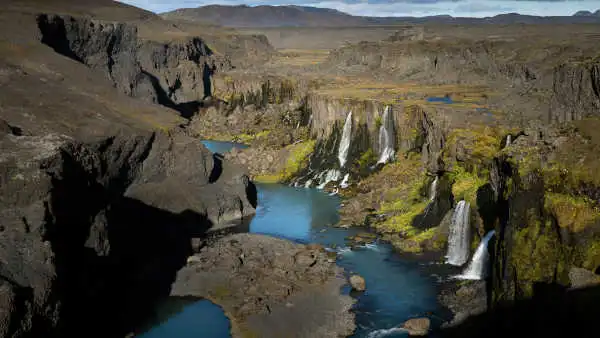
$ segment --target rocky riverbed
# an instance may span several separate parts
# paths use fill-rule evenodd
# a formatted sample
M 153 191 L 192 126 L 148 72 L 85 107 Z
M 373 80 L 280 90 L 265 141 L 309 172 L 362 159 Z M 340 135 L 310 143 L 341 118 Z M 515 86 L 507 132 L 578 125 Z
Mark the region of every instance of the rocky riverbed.
M 247 234 L 236 234 L 225 237 L 210 244 L 188 259 L 188 264 L 179 271 L 171 292 L 171 296 L 195 296 L 209 299 L 222 307 L 232 323 L 232 333 L 234 337 L 337 337 L 350 335 L 354 329 L 354 316 L 350 310 L 354 302 L 351 297 L 340 294 L 340 289 L 346 281 L 342 269 L 337 267 L 322 246 L 297 244 L 289 241 L 261 235 Z

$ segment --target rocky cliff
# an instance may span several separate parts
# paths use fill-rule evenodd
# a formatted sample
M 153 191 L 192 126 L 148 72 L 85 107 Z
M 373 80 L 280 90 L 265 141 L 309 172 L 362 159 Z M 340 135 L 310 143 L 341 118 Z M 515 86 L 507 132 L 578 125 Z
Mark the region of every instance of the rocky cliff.
M 598 124 L 597 120 L 585 120 L 557 130 L 551 129 L 528 131 L 503 151 L 491 176 L 498 203 L 497 243 L 495 249 L 493 303 L 517 300 L 532 297 L 536 284 L 557 284 L 567 287 L 578 284 L 571 273 L 575 267 L 597 272 L 600 265 L 600 253 L 598 247 L 600 224 L 599 222 L 596 159 L 590 159 L 588 155 L 596 151 L 597 141 L 592 128 Z
M 206 50 L 200 40 L 188 40 L 182 44 L 166 44 L 158 57 L 143 52 L 134 27 L 118 23 L 61 15 L 31 13 L 30 8 L 16 6 L 0 12 L 0 21 L 6 28 L 0 35 L 0 214 L 0 304 L 0 335 L 10 337 L 59 337 L 72 336 L 109 337 L 126 335 L 144 320 L 159 298 L 168 295 L 175 275 L 209 232 L 254 213 L 256 205 L 256 190 L 244 171 L 212 154 L 195 139 L 187 136 L 178 126 L 184 122 L 175 111 L 134 98 L 144 89 L 149 96 L 157 94 L 156 87 L 142 87 L 139 66 L 152 60 L 159 64 L 151 70 L 169 68 L 174 73 L 189 61 L 195 68 Z M 171 97 L 180 100 L 191 92 L 176 88 Z
M 203 98 L 212 95 L 211 77 L 214 71 L 232 68 L 228 58 L 215 58 L 209 47 L 198 37 L 187 38 L 166 43 L 153 41 L 139 41 L 136 27 L 132 25 L 66 16 L 49 15 L 41 14 L 37 19 L 42 42 L 61 54 L 83 63 L 92 68 L 103 71 L 118 89 L 130 96 L 140 98 L 149 102 L 158 103 L 177 110 L 187 117 L 195 113 Z
M 584 47 L 585 42 L 574 39 L 570 41 L 565 37 L 558 37 L 551 41 L 540 39 L 533 45 L 524 44 L 520 39 L 504 39 L 498 38 L 479 41 L 463 39 L 392 42 L 365 42 L 340 48 L 331 52 L 328 61 L 321 66 L 322 70 L 337 73 L 349 71 L 360 74 L 373 73 L 377 78 L 406 82 L 418 81 L 422 85 L 484 86 L 490 107 L 512 113 L 525 114 L 530 118 L 554 121 L 569 121 L 596 114 L 597 96 L 597 79 L 595 67 L 597 52 L 594 48 Z M 525 113 L 520 110 L 527 108 Z

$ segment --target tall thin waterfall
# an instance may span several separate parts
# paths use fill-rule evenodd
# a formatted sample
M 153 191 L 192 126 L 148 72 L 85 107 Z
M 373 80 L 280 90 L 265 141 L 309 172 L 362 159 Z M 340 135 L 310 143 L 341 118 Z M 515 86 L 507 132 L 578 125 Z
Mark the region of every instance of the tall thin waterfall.
M 345 123 L 343 129 L 342 138 L 340 142 L 338 153 L 338 157 L 340 165 L 340 167 L 344 167 L 346 163 L 351 141 L 352 121 L 352 112 L 349 112 L 346 118 Z
M 461 266 L 467 262 L 469 255 L 469 239 L 470 231 L 469 227 L 470 211 L 470 204 L 462 199 L 456 206 L 452 218 L 448 242 L 447 263 L 456 266 Z
M 386 106 L 382 117 L 382 121 L 381 125 L 379 129 L 379 159 L 377 163 L 386 163 L 394 157 L 395 151 L 395 146 L 394 123 L 393 116 L 390 106 Z
M 438 181 L 439 177 L 437 175 L 431 185 L 430 189 L 430 193 L 429 195 L 430 201 L 433 201 L 436 197 Z
M 462 279 L 477 280 L 483 279 L 487 276 L 488 270 L 489 255 L 488 250 L 488 243 L 491 238 L 495 233 L 495 231 L 491 229 L 484 237 L 478 247 L 471 261 L 468 266 L 458 278 Z
M 508 134 L 506 140 L 505 147 L 507 147 L 511 145 L 512 141 L 512 135 L 510 134 Z

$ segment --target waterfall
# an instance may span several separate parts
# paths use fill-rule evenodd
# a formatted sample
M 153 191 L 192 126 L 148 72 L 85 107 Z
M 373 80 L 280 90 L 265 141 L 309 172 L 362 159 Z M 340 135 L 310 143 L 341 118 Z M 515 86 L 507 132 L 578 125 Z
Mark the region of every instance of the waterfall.
M 489 259 L 488 247 L 488 243 L 491 238 L 495 233 L 495 231 L 491 229 L 484 237 L 478 247 L 471 261 L 468 266 L 458 278 L 462 279 L 477 280 L 481 280 L 487 276 L 488 263 Z
M 338 156 L 340 167 L 344 167 L 346 163 L 351 141 L 352 119 L 352 112 L 350 111 L 347 116 L 345 122 L 343 129 L 342 137 L 340 143 L 338 152 Z
M 350 175 L 348 172 L 344 177 L 340 185 L 341 188 L 344 189 L 348 188 L 349 187 L 349 183 L 348 183 Z
M 311 185 L 313 181 L 311 180 L 313 179 L 308 179 L 305 183 L 304 187 L 306 188 L 310 188 Z
M 438 181 L 438 177 L 437 175 L 431 185 L 430 189 L 430 193 L 429 195 L 430 201 L 433 201 L 436 197 Z
M 508 134 L 506 140 L 505 147 L 507 147 L 511 145 L 512 141 L 512 135 L 510 134 Z
M 462 199 L 456 206 L 452 218 L 448 242 L 447 263 L 456 266 L 461 266 L 467 262 L 469 254 L 469 234 L 470 204 Z
M 391 106 L 386 106 L 383 114 L 382 121 L 381 125 L 379 129 L 379 159 L 377 164 L 386 163 L 392 159 L 395 153 L 395 142 L 393 114 L 391 112 Z
M 321 173 L 318 178 L 319 180 L 319 184 L 317 187 L 318 189 L 322 189 L 330 182 L 336 182 L 340 180 L 341 173 L 339 170 L 331 169 L 329 170 Z

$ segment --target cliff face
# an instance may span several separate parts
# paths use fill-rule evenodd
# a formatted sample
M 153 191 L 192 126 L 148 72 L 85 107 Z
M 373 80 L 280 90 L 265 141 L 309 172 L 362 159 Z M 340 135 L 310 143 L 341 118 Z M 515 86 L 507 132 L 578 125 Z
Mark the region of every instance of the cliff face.
M 212 95 L 211 76 L 214 71 L 232 67 L 228 59 L 212 57 L 212 52 L 200 38 L 187 38 L 180 41 L 164 43 L 149 41 L 138 41 L 136 26 L 119 23 L 115 23 L 67 16 L 47 15 L 39 15 L 38 20 L 42 43 L 49 45 L 57 52 L 85 64 L 90 67 L 104 72 L 117 88 L 125 94 L 176 109 L 186 116 L 193 114 L 204 97 Z
M 533 45 L 528 45 L 521 40 L 515 39 L 480 41 L 455 39 L 448 41 L 365 42 L 340 48 L 331 52 L 327 62 L 321 66 L 322 71 L 337 73 L 341 71 L 362 74 L 370 73 L 382 79 L 406 82 L 417 81 L 422 85 L 485 86 L 490 97 L 489 103 L 496 108 L 511 112 L 517 107 L 526 107 L 526 115 L 530 118 L 564 122 L 597 115 L 598 96 L 597 63 L 595 50 L 585 47 L 582 41 L 565 41 L 561 38 L 551 42 L 541 39 Z
M 2 302 L 8 305 L 0 321 L 3 335 L 17 337 L 33 335 L 56 336 L 73 335 L 78 324 L 94 325 L 98 320 L 111 325 L 102 325 L 86 335 L 102 337 L 128 333 L 159 297 L 166 295 L 175 273 L 192 251 L 191 238 L 201 238 L 212 226 L 251 215 L 256 205 L 256 191 L 247 176 L 216 158 L 195 140 L 181 135 L 147 133 L 137 136 L 116 135 L 94 143 L 83 143 L 59 137 L 2 135 L 1 146 L 9 155 L 2 158 L 2 200 L 0 218 L 3 228 L 0 247 L 5 261 L 2 267 L 3 293 Z
M 263 58 L 273 49 L 264 36 L 246 37 L 228 37 L 229 45 L 240 44 L 234 54 L 215 54 L 201 37 L 185 36 L 174 40 L 158 41 L 138 38 L 138 28 L 133 24 L 112 22 L 65 15 L 51 15 L 43 14 L 36 17 L 42 42 L 61 54 L 84 64 L 93 69 L 103 71 L 118 89 L 127 95 L 163 105 L 176 110 L 184 117 L 189 117 L 197 112 L 204 98 L 213 95 L 214 87 L 212 76 L 216 72 L 226 71 L 233 68 L 231 57 L 237 60 L 255 60 Z
M 181 43 L 166 44 L 163 51 L 144 60 L 135 27 L 124 24 L 60 15 L 39 15 L 17 10 L 0 13 L 0 20 L 7 29 L 0 32 L 0 245 L 0 305 L 0 335 L 10 337 L 123 336 L 132 331 L 152 311 L 155 300 L 167 295 L 176 273 L 209 232 L 253 214 L 256 206 L 256 190 L 244 171 L 213 155 L 196 139 L 187 136 L 177 127 L 184 122 L 174 111 L 130 97 L 144 94 L 149 99 L 160 92 L 139 67 L 145 63 L 156 62 L 152 67 L 165 72 L 167 78 L 191 63 L 196 70 L 207 50 L 201 41 L 192 39 Z M 172 98 L 183 101 L 190 91 L 174 87 Z
M 551 104 L 551 118 L 553 122 L 562 122 L 578 120 L 590 116 L 596 116 L 600 110 L 600 62 L 589 60 L 584 62 L 578 62 L 566 63 L 559 66 L 554 70 L 553 83 L 553 94 Z
M 574 268 L 583 268 L 593 272 L 600 266 L 600 255 L 598 242 L 600 238 L 600 214 L 598 210 L 598 185 L 596 177 L 596 159 L 589 159 L 587 153 L 596 151 L 597 141 L 594 137 L 590 139 L 590 125 L 597 126 L 597 120 L 585 120 L 578 124 L 559 130 L 552 129 L 528 131 L 503 151 L 492 174 L 494 186 L 498 199 L 498 216 L 496 253 L 493 268 L 493 303 L 523 299 L 533 296 L 536 284 L 554 283 L 567 287 L 578 284 L 571 274 Z

